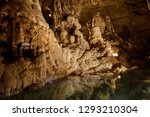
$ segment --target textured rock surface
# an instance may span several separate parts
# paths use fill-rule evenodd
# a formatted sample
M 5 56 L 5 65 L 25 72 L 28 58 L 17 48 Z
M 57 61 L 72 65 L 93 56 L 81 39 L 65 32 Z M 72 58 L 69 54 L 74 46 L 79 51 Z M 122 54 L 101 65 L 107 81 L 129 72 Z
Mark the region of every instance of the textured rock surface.
M 1 96 L 11 95 L 20 92 L 29 87 L 32 89 L 38 88 L 57 79 L 62 78 L 74 79 L 82 83 L 82 79 L 87 79 L 95 85 L 98 80 L 109 80 L 109 86 L 113 94 L 116 87 L 115 82 L 119 75 L 129 69 L 136 68 L 128 64 L 136 57 L 135 47 L 138 53 L 146 48 L 141 46 L 140 48 L 136 47 L 138 44 L 135 40 L 137 39 L 139 27 L 146 21 L 145 16 L 146 18 L 148 10 L 133 11 L 131 3 L 137 6 L 141 4 L 143 9 L 145 9 L 147 4 L 142 1 L 135 2 L 133 3 L 126 0 L 57 0 L 18 0 L 4 1 L 0 3 L 0 92 Z M 149 31 L 150 25 L 143 25 L 140 32 L 145 34 L 144 38 L 148 38 L 148 34 L 145 30 Z M 72 84 L 70 84 L 66 95 L 72 96 L 73 92 Z M 146 39 L 144 46 L 149 46 Z M 134 34 L 136 38 L 132 38 L 130 34 Z M 143 15 L 138 18 L 137 14 Z M 141 43 L 141 38 L 137 40 Z M 133 56 L 127 56 L 131 54 Z M 89 79 L 94 79 L 93 81 Z M 136 22 L 136 25 L 133 23 Z
M 29 86 L 33 84 L 37 84 L 39 86 L 43 86 L 46 82 L 47 78 L 52 79 L 58 78 L 60 75 L 61 77 L 65 74 L 66 70 L 65 64 L 63 59 L 62 50 L 57 41 L 55 37 L 53 32 L 45 21 L 41 12 L 41 8 L 38 0 L 32 1 L 33 0 L 18 1 L 13 0 L 13 1 L 6 2 L 3 4 L 1 4 L 0 11 L 1 16 L 0 19 L 0 23 L 1 33 L 0 37 L 1 49 L 1 65 L 0 90 L 1 94 L 5 94 L 8 95 L 20 91 Z

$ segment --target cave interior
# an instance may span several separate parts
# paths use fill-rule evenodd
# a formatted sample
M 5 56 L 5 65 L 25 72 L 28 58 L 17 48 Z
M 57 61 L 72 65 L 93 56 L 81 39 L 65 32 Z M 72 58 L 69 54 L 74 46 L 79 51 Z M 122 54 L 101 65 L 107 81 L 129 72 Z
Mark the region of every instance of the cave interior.
M 150 99 L 150 0 L 0 0 L 0 99 Z

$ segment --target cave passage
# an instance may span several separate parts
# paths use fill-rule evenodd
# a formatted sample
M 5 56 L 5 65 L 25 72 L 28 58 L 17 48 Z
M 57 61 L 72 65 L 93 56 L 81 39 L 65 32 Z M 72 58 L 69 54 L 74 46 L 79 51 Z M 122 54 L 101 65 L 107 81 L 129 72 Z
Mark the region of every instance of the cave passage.
M 70 99 L 91 100 L 95 99 L 100 100 L 107 99 L 150 99 L 150 0 L 19 0 L 0 0 L 0 99 Z

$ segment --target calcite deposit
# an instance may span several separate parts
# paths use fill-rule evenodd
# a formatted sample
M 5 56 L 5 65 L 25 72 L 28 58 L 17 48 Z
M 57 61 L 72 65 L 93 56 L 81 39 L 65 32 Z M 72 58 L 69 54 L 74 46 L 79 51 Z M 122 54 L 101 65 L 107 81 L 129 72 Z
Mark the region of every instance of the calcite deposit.
M 48 83 L 51 83 L 56 80 L 68 78 L 69 79 L 95 79 L 94 82 L 102 80 L 109 80 L 108 84 L 113 94 L 116 88 L 115 82 L 119 78 L 121 73 L 123 73 L 129 69 L 137 68 L 129 64 L 130 57 L 127 56 L 134 50 L 135 45 L 131 41 L 136 42 L 133 40 L 126 40 L 121 38 L 125 36 L 119 31 L 125 31 L 129 37 L 128 29 L 126 25 L 130 25 L 127 18 L 125 26 L 121 20 L 119 25 L 114 21 L 119 21 L 120 19 L 115 17 L 115 12 L 104 13 L 109 9 L 104 5 L 113 4 L 117 5 L 123 3 L 121 2 L 117 3 L 100 0 L 2 0 L 0 3 L 0 96 L 4 97 L 18 93 L 28 88 L 38 88 L 43 86 Z M 137 3 L 131 3 L 127 1 L 123 4 L 139 4 Z M 148 12 L 143 10 L 141 14 Z M 130 18 L 130 13 L 127 12 Z M 130 29 L 133 34 L 133 29 Z M 136 13 L 140 13 L 137 10 Z
M 43 86 L 46 82 L 48 78 L 53 79 L 61 77 L 66 73 L 66 67 L 65 62 L 63 59 L 62 49 L 58 43 L 55 37 L 53 31 L 49 27 L 44 18 L 42 14 L 40 5 L 38 0 L 28 0 L 22 1 L 15 0 L 1 3 L 0 11 L 0 29 L 1 33 L 0 36 L 1 51 L 0 56 L 1 60 L 0 89 L 1 95 L 9 95 L 18 92 L 31 85 L 35 84 L 38 86 Z

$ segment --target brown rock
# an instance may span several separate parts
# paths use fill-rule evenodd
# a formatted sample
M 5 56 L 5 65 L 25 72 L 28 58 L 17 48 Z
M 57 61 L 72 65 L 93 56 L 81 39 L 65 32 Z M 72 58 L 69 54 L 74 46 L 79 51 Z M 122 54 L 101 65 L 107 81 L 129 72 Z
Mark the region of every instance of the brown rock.
M 110 27 L 107 25 L 111 25 L 111 22 L 106 22 L 99 12 L 94 12 L 94 14 L 88 18 L 85 24 L 89 24 L 87 26 L 82 24 L 79 19 L 80 15 L 84 6 L 83 3 L 91 4 L 92 6 L 96 6 L 99 2 L 96 0 L 51 0 L 47 1 L 47 0 L 39 2 L 39 0 L 25 0 L 23 1 L 13 0 L 0 4 L 0 45 L 2 45 L 0 48 L 0 54 L 4 59 L 0 61 L 0 92 L 2 92 L 2 95 L 9 95 L 17 93 L 21 91 L 30 86 L 41 87 L 47 83 L 62 77 L 72 74 L 76 75 L 75 79 L 80 75 L 81 75 L 90 79 L 91 75 L 93 75 L 92 79 L 93 78 L 100 78 L 102 72 L 114 70 L 113 66 L 120 63 L 121 64 L 118 60 L 118 54 L 114 57 L 115 54 L 118 53 L 118 47 L 114 43 L 118 42 L 118 46 L 121 43 L 111 37 L 115 37 L 115 32 L 108 34 L 108 40 L 105 36 L 105 32 L 106 26 L 110 32 Z M 74 92 L 72 87 L 70 83 L 68 90 L 70 93 Z M 113 44 L 107 43 L 105 42 L 110 42 L 110 40 L 113 40 Z M 86 30 L 84 34 L 82 33 L 81 29 Z

